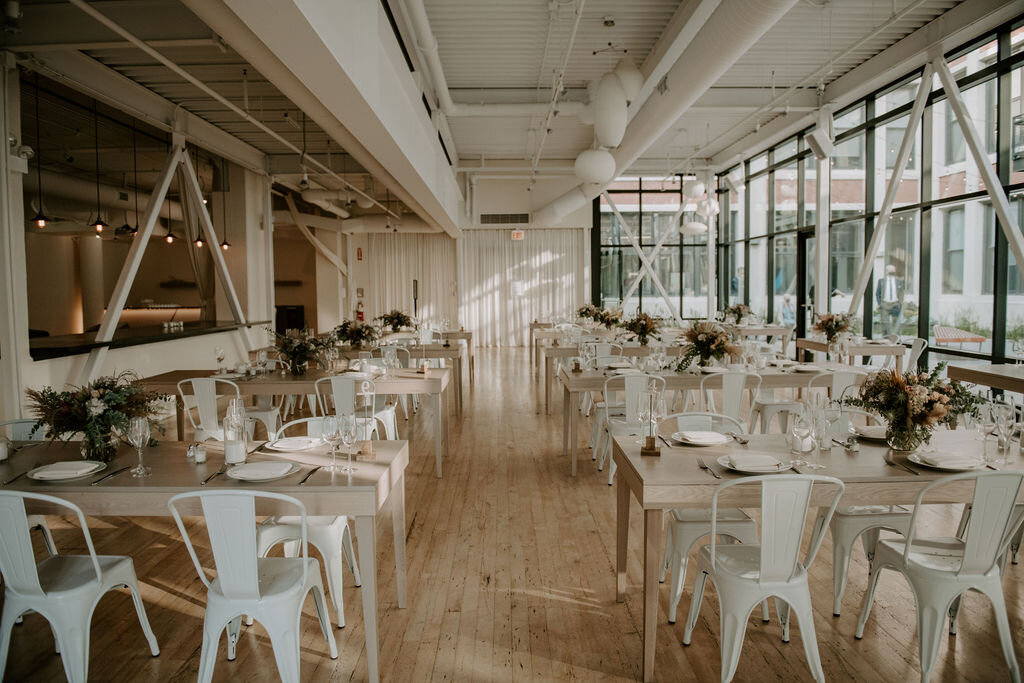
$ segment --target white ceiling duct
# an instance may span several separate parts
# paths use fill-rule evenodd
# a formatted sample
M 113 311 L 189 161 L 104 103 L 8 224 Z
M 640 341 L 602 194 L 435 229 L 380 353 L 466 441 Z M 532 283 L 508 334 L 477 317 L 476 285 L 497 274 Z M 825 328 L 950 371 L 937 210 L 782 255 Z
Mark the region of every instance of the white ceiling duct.
M 42 180 L 44 213 L 50 213 L 49 199 L 61 199 L 76 203 L 80 202 L 94 213 L 97 201 L 97 186 L 95 180 L 87 180 L 42 169 L 41 174 Z M 100 183 L 99 188 L 99 202 L 102 210 L 112 210 L 118 213 L 125 211 L 134 212 L 136 204 L 135 193 L 131 189 Z M 165 199 L 161 212 L 162 217 L 169 217 L 176 222 L 182 220 L 181 206 L 177 201 Z M 33 172 L 24 176 L 23 187 L 25 194 L 33 200 L 38 196 L 37 174 Z M 138 197 L 139 212 L 144 211 L 149 202 L 150 194 L 139 192 Z M 108 220 L 112 225 L 115 221 Z
M 661 137 L 694 103 L 706 91 L 773 26 L 796 4 L 797 0 L 731 0 L 720 4 L 666 74 L 663 81 L 664 87 L 652 94 L 633 118 L 621 142 L 613 153 L 616 160 L 617 173 L 622 173 Z M 567 192 L 533 214 L 535 222 L 542 225 L 556 223 L 571 212 L 583 207 L 603 190 L 601 186 L 581 186 Z
M 611 181 L 615 174 L 615 158 L 606 150 L 592 150 L 583 151 L 577 158 L 574 165 L 576 175 L 585 183 L 605 183 Z
M 594 121 L 594 132 L 600 145 L 607 148 L 613 148 L 619 145 L 623 138 L 628 120 L 628 108 L 626 94 L 620 81 L 614 73 L 608 73 L 601 78 L 597 87 L 592 107 L 592 114 Z
M 624 56 L 619 62 L 615 68 L 613 73 L 617 76 L 625 93 L 628 102 L 632 102 L 638 95 L 643 85 L 644 77 L 642 73 L 629 57 Z
M 348 190 L 307 189 L 301 192 L 301 198 L 306 202 L 317 206 L 343 218 L 348 218 L 352 214 L 343 208 L 333 203 L 329 200 L 346 200 L 352 193 Z
M 346 233 L 395 233 L 398 227 L 397 234 L 421 233 L 438 234 L 442 231 L 428 224 L 418 217 L 413 215 L 404 216 L 400 222 L 388 219 L 390 218 L 382 214 L 375 214 L 348 219 L 342 221 L 342 231 Z

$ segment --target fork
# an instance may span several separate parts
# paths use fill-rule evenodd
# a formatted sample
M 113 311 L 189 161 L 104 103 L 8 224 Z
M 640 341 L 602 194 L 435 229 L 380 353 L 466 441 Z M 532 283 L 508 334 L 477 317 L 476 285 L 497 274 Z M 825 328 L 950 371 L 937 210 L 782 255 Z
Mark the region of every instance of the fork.
M 919 472 L 911 468 L 905 464 L 897 462 L 893 460 L 891 455 L 887 453 L 884 457 L 886 463 L 891 466 L 898 466 L 910 473 L 916 475 L 914 476 L 919 476 Z
M 725 433 L 741 445 L 747 445 L 749 442 L 749 438 L 742 437 L 734 432 Z
M 222 474 L 226 471 L 226 462 L 220 469 L 209 476 L 201 482 L 201 485 L 204 486 L 210 481 L 216 477 Z
M 717 479 L 721 479 L 720 475 L 706 464 L 702 458 L 697 458 L 697 461 L 700 468 L 710 473 L 713 477 Z

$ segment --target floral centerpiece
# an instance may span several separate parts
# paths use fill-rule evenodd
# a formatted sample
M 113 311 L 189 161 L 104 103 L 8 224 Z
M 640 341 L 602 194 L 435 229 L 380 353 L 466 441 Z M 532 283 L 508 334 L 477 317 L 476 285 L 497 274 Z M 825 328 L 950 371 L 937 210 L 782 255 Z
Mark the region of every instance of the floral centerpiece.
M 157 403 L 166 399 L 166 395 L 153 391 L 147 391 L 138 384 L 138 378 L 134 373 L 125 372 L 117 375 L 101 377 L 88 384 L 59 392 L 48 386 L 40 390 L 27 389 L 28 409 L 38 420 L 31 433 L 45 428 L 45 436 L 52 441 L 58 439 L 68 441 L 77 434 L 82 434 L 81 452 L 84 459 L 109 462 L 116 454 L 121 434 L 126 434 L 132 417 L 150 418 L 158 412 Z M 163 433 L 163 425 L 156 426 Z
M 350 320 L 346 320 L 333 331 L 334 336 L 338 342 L 346 343 L 353 348 L 361 348 L 364 344 L 368 345 L 374 342 L 379 336 L 377 329 L 371 325 L 364 324 L 358 321 Z
M 694 359 L 700 358 L 699 365 L 706 365 L 712 358 L 720 360 L 730 355 L 739 354 L 739 350 L 732 342 L 730 335 L 721 325 L 714 322 L 704 321 L 694 323 L 683 335 L 686 345 L 686 350 L 681 357 L 676 368 L 677 372 L 687 369 Z
M 647 346 L 650 336 L 654 336 L 658 329 L 658 322 L 653 318 L 647 314 L 641 312 L 631 319 L 625 322 L 620 324 L 622 328 L 634 335 L 642 346 Z
M 943 423 L 955 427 L 960 415 L 976 416 L 980 399 L 956 381 L 942 378 L 946 365 L 943 361 L 930 372 L 908 372 L 901 374 L 893 369 L 880 371 L 869 376 L 860 388 L 859 396 L 846 398 L 843 403 L 877 413 L 887 421 L 886 439 L 892 448 L 898 450 L 913 450 L 923 443 L 929 442 L 934 428 Z
M 385 327 L 391 327 L 393 332 L 397 332 L 404 327 L 411 327 L 413 323 L 412 317 L 399 310 L 395 309 L 383 314 L 375 319 L 381 321 Z
M 827 313 L 818 316 L 814 324 L 814 330 L 824 334 L 828 343 L 833 344 L 837 339 L 840 334 L 847 332 L 851 328 L 852 320 L 847 314 Z
M 579 308 L 576 313 L 578 318 L 596 320 L 600 309 L 590 303 L 587 303 Z
M 731 316 L 736 324 L 739 324 L 744 317 L 750 315 L 751 310 L 746 304 L 740 303 L 739 303 L 728 306 L 722 310 L 724 319 L 728 320 Z
M 285 334 L 275 333 L 275 345 L 281 358 L 287 361 L 290 372 L 294 375 L 302 375 L 307 371 L 309 362 L 315 360 L 334 343 L 333 335 L 328 335 L 325 339 L 310 335 L 298 330 L 288 330 Z
M 599 309 L 593 319 L 609 330 L 621 323 L 621 312 L 617 309 Z

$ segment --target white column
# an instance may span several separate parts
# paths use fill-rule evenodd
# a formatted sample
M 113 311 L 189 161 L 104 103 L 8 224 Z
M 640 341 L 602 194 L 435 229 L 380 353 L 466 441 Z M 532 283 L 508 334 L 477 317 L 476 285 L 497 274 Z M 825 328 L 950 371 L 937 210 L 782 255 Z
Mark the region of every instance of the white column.
M 719 223 L 718 216 L 722 215 L 722 206 L 718 215 L 708 216 L 707 248 L 707 320 L 714 320 L 717 311 L 716 298 L 717 294 L 716 287 L 716 239 Z M 715 180 L 714 175 L 708 170 L 703 178 L 709 198 L 713 196 L 720 197 L 713 189 Z
M 106 297 L 104 291 L 103 242 L 87 233 L 81 233 L 77 239 L 77 245 L 79 261 L 79 272 L 82 301 L 82 315 L 83 329 L 88 329 L 102 321 L 106 304 Z
M 814 303 L 814 312 L 818 314 L 828 313 L 831 298 L 829 277 L 830 201 L 830 174 L 831 166 L 829 158 L 822 159 L 818 158 L 816 162 L 816 214 L 814 267 L 815 277 L 814 286 L 815 290 Z

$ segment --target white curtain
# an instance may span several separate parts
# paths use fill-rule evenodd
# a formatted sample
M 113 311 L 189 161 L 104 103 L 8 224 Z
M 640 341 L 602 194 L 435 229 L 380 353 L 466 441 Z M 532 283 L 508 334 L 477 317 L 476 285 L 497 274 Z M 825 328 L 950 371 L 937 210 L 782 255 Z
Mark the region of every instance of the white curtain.
M 459 322 L 475 334 L 475 342 L 482 346 L 514 346 L 528 344 L 530 321 L 570 315 L 589 298 L 589 231 L 584 229 L 527 229 L 524 241 L 512 241 L 510 230 L 465 230 L 458 244 Z
M 368 319 L 397 308 L 411 314 L 413 310 L 413 280 L 418 280 L 418 301 L 417 314 L 420 319 L 437 323 L 446 318 L 456 325 L 458 313 L 456 295 L 455 240 L 445 235 L 412 234 L 408 235 L 383 233 L 368 235 L 368 254 L 370 283 Z

